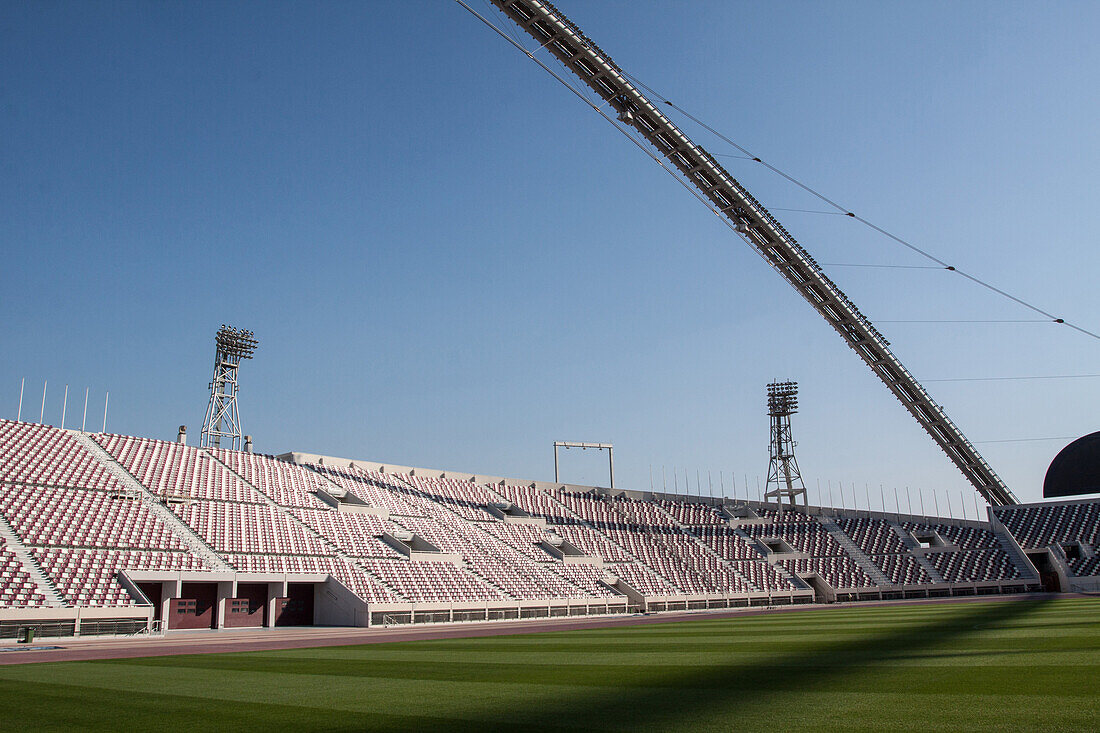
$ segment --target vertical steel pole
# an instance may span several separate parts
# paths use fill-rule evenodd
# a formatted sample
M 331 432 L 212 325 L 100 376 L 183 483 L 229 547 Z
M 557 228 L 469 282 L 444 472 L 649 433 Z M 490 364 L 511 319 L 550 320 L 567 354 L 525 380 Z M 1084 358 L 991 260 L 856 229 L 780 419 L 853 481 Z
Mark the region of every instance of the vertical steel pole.
M 609 464 L 610 484 L 611 484 L 610 488 L 614 489 L 614 472 L 613 451 L 613 447 L 609 446 L 608 448 L 609 456 Z
M 60 429 L 64 429 L 67 409 L 67 400 L 68 386 L 66 383 L 65 387 L 63 401 L 63 408 Z
M 555 441 L 553 448 L 554 452 L 554 479 L 555 483 L 559 483 L 559 470 L 558 449 L 558 445 Z
M 25 382 L 25 378 L 22 378 L 21 381 L 20 393 L 18 406 L 17 413 L 17 422 L 21 420 L 21 410 L 23 399 L 24 390 Z
M 106 432 L 107 420 L 108 407 L 109 397 L 109 390 L 105 395 L 104 413 L 103 420 L 103 426 L 102 431 L 105 435 Z
M 909 514 L 912 515 L 912 507 L 910 491 L 908 486 L 906 486 L 907 504 L 907 509 Z
M 895 499 L 896 513 L 898 521 L 900 522 L 900 503 L 898 499 L 898 494 L 896 486 L 894 487 Z
M 89 388 L 86 387 L 86 392 L 83 412 L 81 432 L 85 432 L 89 391 Z
M 46 396 L 47 381 L 44 380 L 42 399 L 39 424 L 44 424 L 44 407 Z

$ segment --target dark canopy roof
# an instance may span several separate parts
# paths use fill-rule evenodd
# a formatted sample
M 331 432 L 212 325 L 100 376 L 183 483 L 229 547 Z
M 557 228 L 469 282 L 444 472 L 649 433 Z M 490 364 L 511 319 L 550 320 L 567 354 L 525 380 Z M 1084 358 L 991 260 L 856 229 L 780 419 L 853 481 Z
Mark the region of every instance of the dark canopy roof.
M 1045 498 L 1051 498 L 1100 493 L 1100 431 L 1080 438 L 1069 444 L 1054 458 L 1047 471 L 1044 483 L 1043 493 Z

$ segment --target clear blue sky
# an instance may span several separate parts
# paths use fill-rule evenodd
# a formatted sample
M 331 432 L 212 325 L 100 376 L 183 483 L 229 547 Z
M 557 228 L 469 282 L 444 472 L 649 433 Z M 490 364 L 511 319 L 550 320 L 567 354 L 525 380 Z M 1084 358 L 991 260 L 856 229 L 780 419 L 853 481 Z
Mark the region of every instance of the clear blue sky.
M 553 439 L 615 442 L 619 484 L 648 489 L 650 473 L 697 472 L 754 481 L 768 467 L 764 385 L 775 376 L 802 383 L 802 411 L 794 420 L 801 464 L 816 502 L 816 481 L 867 484 L 970 492 L 962 477 L 832 330 L 748 248 L 605 122 L 458 6 L 442 1 L 413 3 L 7 2 L 0 16 L 0 415 L 15 417 L 20 378 L 28 380 L 23 416 L 37 419 L 42 380 L 49 379 L 47 422 L 60 423 L 62 386 L 70 384 L 69 427 L 89 386 L 97 422 L 110 389 L 112 431 L 170 439 L 184 422 L 196 437 L 205 410 L 215 331 L 222 322 L 253 329 L 261 342 L 256 358 L 242 368 L 241 419 L 263 452 L 294 450 L 521 477 L 551 478 Z M 1100 328 L 1096 191 L 1100 5 L 1093 3 L 562 2 L 560 7 L 626 70 L 766 158 L 864 215 L 942 257 L 1087 328 Z M 1098 373 L 1100 343 L 1053 324 L 882 324 L 902 360 L 922 379 Z M 1099 379 L 928 383 L 930 391 L 974 441 L 1082 435 L 1097 429 Z M 831 269 L 834 278 L 873 320 L 1033 318 L 1030 313 L 942 271 Z M 925 264 L 915 256 L 841 217 L 776 212 L 820 262 Z M 1046 466 L 1065 441 L 978 444 L 1020 498 L 1038 499 Z M 748 162 L 728 158 L 730 171 L 770 208 L 821 208 L 791 185 Z M 562 463 L 566 480 L 603 483 L 602 462 L 590 454 Z M 715 153 L 734 152 L 689 124 L 684 128 Z

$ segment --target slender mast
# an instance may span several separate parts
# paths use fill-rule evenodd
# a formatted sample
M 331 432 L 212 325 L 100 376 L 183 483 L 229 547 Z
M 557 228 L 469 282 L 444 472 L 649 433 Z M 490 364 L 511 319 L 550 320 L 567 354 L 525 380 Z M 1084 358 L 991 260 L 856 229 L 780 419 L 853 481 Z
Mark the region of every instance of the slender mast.
M 491 0 L 506 16 L 562 62 L 566 68 L 618 112 L 620 122 L 635 129 L 699 191 L 716 212 L 730 220 L 735 230 L 838 332 L 991 505 L 1017 504 L 1015 496 L 934 400 L 891 351 L 887 341 L 781 224 L 705 150 L 693 142 L 629 81 L 621 69 L 552 4 L 536 0 Z

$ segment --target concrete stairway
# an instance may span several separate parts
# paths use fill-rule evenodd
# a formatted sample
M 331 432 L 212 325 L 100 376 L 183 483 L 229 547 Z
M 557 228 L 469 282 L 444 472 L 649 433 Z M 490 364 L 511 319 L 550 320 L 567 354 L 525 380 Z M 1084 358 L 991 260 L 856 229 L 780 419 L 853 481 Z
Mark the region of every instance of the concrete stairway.
M 923 553 L 916 552 L 919 548 L 919 544 L 899 525 L 893 522 L 889 522 L 891 526 L 901 539 L 906 548 L 910 550 L 912 555 L 934 583 L 942 583 L 946 582 L 942 576 L 926 557 Z
M 751 581 L 740 573 L 733 564 L 723 557 L 699 537 L 694 534 L 687 526 L 683 524 L 673 515 L 662 507 L 658 507 L 662 514 L 668 518 L 672 524 L 678 528 L 685 536 L 689 537 L 695 541 L 695 545 L 701 548 L 707 554 L 716 559 L 729 571 L 742 578 L 746 585 L 751 588 L 753 587 Z
M 783 577 L 789 581 L 796 588 L 802 590 L 812 590 L 812 588 L 803 580 L 789 571 L 783 565 L 776 563 L 770 563 L 773 568 Z M 752 547 L 756 549 L 767 557 L 769 554 L 763 546 L 743 530 L 737 527 L 733 527 L 732 530 L 734 534 L 741 538 Z
M 53 583 L 37 563 L 30 552 L 22 543 L 20 539 L 6 519 L 0 514 L 0 535 L 5 541 L 5 545 L 20 562 L 24 570 L 35 584 L 38 590 L 46 599 L 47 605 L 55 607 L 65 606 L 66 602 Z
M 1030 579 L 1038 582 L 1039 577 L 1032 563 L 1024 554 L 1016 543 L 1007 539 L 998 532 L 995 535 L 995 540 L 997 544 L 1009 557 L 1013 563 L 1019 568 L 1021 577 Z
M 861 548 L 844 532 L 840 528 L 832 517 L 820 516 L 819 521 L 829 533 L 876 584 L 880 586 L 894 585 L 881 570 Z
M 235 570 L 188 525 L 166 506 L 160 498 L 143 485 L 97 443 L 85 434 L 73 430 L 68 433 L 100 462 L 130 492 L 139 499 L 155 514 L 171 527 L 192 553 L 206 561 L 213 569 L 223 571 Z
M 259 495 L 263 497 L 267 505 L 279 512 L 298 525 L 306 532 L 317 538 L 328 547 L 333 554 L 352 565 L 399 598 L 404 598 L 401 594 L 382 580 L 368 571 L 357 559 L 347 553 L 332 541 L 314 529 L 286 508 L 278 504 L 259 487 L 248 481 L 210 451 L 206 451 L 209 458 L 214 461 L 244 484 L 254 489 Z M 332 483 L 326 477 L 325 482 Z

